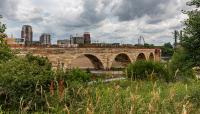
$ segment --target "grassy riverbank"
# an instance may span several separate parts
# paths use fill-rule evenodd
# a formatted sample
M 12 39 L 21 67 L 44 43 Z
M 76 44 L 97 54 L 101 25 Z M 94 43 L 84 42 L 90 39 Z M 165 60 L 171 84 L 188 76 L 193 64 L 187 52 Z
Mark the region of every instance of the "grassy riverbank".
M 126 113 L 133 114 L 135 113 L 140 114 L 146 114 L 144 113 L 153 114 L 157 113 L 166 114 L 180 114 L 186 112 L 192 114 L 196 114 L 200 113 L 200 82 L 193 80 L 183 83 L 184 82 L 169 83 L 158 81 L 154 82 L 148 81 L 132 81 L 125 80 L 121 81 L 118 81 L 105 84 L 99 83 L 92 85 L 86 86 L 75 84 L 74 88 L 68 89 L 70 88 L 65 88 L 64 92 L 64 96 L 61 102 L 60 99 L 56 93 L 52 96 L 44 92 L 45 96 L 45 106 L 42 107 L 44 108 L 38 107 L 42 110 L 36 114 L 50 113 L 61 114 L 71 113 L 75 113 L 80 114 L 80 113 L 91 114 L 95 113 L 96 114 L 122 114 Z M 17 112 L 21 113 L 25 113 L 26 107 L 21 106 Z M 37 113 L 33 111 L 29 111 L 32 113 Z M 34 107 L 37 109 L 37 106 Z

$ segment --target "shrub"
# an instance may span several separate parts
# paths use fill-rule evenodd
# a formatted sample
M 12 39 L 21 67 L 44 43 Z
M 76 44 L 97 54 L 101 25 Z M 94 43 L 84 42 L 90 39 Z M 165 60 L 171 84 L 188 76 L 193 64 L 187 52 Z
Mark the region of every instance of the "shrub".
M 163 66 L 165 65 L 158 62 L 148 61 L 137 61 L 134 63 L 129 65 L 127 69 L 126 68 L 127 74 L 127 76 L 132 79 L 134 80 L 137 79 L 142 79 L 140 80 L 146 79 L 150 77 L 151 79 L 154 78 L 159 79 L 157 78 L 164 79 L 169 82 L 168 75 L 166 68 Z
M 62 69 L 57 69 L 56 73 L 55 71 L 55 76 L 57 81 L 63 80 L 65 81 L 69 84 L 76 83 L 83 83 L 81 84 L 86 83 L 88 83 L 91 79 L 92 78 L 90 73 L 86 71 L 76 68 L 76 69 L 67 70 L 65 71 Z
M 52 97 L 52 96 L 50 97 L 51 101 L 50 101 L 51 103 L 53 99 L 53 103 L 57 102 L 57 105 L 58 103 L 60 107 L 63 107 L 65 105 L 72 107 L 76 107 L 79 108 L 77 107 L 83 104 L 79 104 L 85 99 L 85 97 L 81 92 L 83 88 L 87 87 L 88 82 L 91 80 L 91 74 L 86 71 L 85 71 L 78 69 L 67 70 L 65 71 L 62 69 L 57 69 L 56 74 L 55 73 L 57 82 L 56 80 L 55 82 L 58 84 L 56 86 L 58 91 L 62 91 L 66 93 L 65 94 L 62 98 L 62 94 L 58 93 Z M 60 82 L 66 82 L 64 83 L 63 83 L 59 85 Z M 62 90 L 58 88 L 62 88 L 64 90 Z M 78 93 L 79 93 L 80 91 L 80 94 L 75 94 Z M 67 89 L 64 89 L 65 88 Z
M 44 57 L 34 56 L 30 54 L 27 54 L 25 58 L 26 58 L 26 60 L 30 63 L 36 64 L 46 69 L 47 70 L 51 70 L 52 66 L 52 65 L 49 61 L 47 57 Z
M 200 109 L 200 82 L 199 81 L 195 82 L 197 81 L 190 81 L 191 85 L 192 86 L 188 86 L 190 87 L 188 88 L 190 92 L 189 93 L 189 100 L 194 106 L 195 107 L 199 109 Z
M 67 76 L 65 77 L 66 81 L 71 82 L 77 82 L 86 83 L 90 81 L 91 80 L 91 76 L 90 73 L 88 73 L 85 71 L 78 69 L 71 69 L 73 70 L 66 71 L 65 75 Z
M 193 72 L 192 71 L 192 65 L 193 63 L 189 60 L 185 58 L 188 58 L 188 54 L 186 53 L 184 49 L 180 48 L 181 49 L 177 49 L 172 58 L 170 62 L 169 63 L 168 67 L 169 69 L 168 68 L 170 75 L 171 75 L 173 80 L 186 80 L 188 78 L 193 78 L 194 76 Z
M 0 35 L 0 63 L 7 61 L 13 57 L 14 56 L 11 50 L 5 42 L 3 38 L 2 39 Z
M 41 58 L 37 57 L 37 60 L 33 59 L 32 60 L 34 61 L 30 61 L 27 57 L 25 58 L 16 58 L 1 64 L 0 65 L 0 87 L 2 87 L 5 91 L 9 99 L 4 99 L 4 108 L 8 105 L 13 108 L 18 108 L 20 101 L 21 101 L 25 102 L 22 104 L 27 105 L 31 100 L 31 104 L 32 104 L 36 103 L 38 105 L 37 103 L 44 100 L 40 99 L 36 100 L 38 94 L 39 96 L 41 93 L 38 89 L 38 87 L 43 89 L 39 89 L 40 90 L 44 90 L 48 91 L 49 89 L 48 85 L 50 81 L 53 77 L 53 73 L 49 67 L 47 67 L 49 63 L 47 62 L 49 60 L 45 60 L 46 62 L 43 64 L 39 64 L 37 61 L 41 59 L 42 62 L 45 58 Z

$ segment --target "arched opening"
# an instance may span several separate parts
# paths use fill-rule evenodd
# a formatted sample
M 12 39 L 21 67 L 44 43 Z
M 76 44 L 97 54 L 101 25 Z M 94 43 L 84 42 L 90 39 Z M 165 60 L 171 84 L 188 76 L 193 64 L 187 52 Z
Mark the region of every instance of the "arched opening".
M 131 60 L 127 54 L 125 54 L 121 53 L 123 54 L 118 54 L 114 59 L 112 64 L 111 69 L 118 68 L 124 68 L 128 66 L 129 63 L 130 65 L 131 61 Z
M 154 61 L 154 56 L 152 52 L 149 57 L 150 62 L 151 61 Z
M 74 68 L 87 69 L 95 69 L 97 70 L 102 69 L 104 68 L 102 63 L 96 56 L 89 54 L 85 54 L 83 55 L 82 55 L 71 61 L 70 68 Z
M 144 54 L 145 53 L 140 53 L 137 58 L 137 60 L 146 60 L 146 58 Z

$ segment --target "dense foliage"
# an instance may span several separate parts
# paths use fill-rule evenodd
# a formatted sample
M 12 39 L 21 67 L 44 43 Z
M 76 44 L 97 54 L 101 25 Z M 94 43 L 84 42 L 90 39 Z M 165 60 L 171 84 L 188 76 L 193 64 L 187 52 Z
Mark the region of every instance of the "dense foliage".
M 200 64 L 200 11 L 199 9 L 195 9 L 195 10 L 184 12 L 189 15 L 187 16 L 189 17 L 185 22 L 185 26 L 186 26 L 183 31 L 184 33 L 182 38 L 182 42 L 181 44 L 185 51 L 186 51 L 187 55 L 185 59 L 186 60 L 187 60 L 189 64 L 187 66 L 190 68 L 195 66 L 199 66 Z M 195 6 L 199 7 L 200 0 L 192 0 L 192 1 L 187 4 L 190 5 L 197 5 Z
M 156 47 L 152 44 L 144 43 L 144 47 L 147 48 L 153 48 Z
M 0 38 L 1 42 L 0 40 L 0 56 L 1 60 L 0 58 L 0 63 L 3 62 L 4 62 L 10 59 L 14 56 L 9 47 L 6 46 L 8 45 L 5 45 L 3 40 Z
M 67 75 L 66 80 L 69 81 L 77 81 L 82 83 L 86 83 L 90 81 L 91 79 L 90 80 L 91 75 L 88 73 L 82 70 L 78 69 L 73 69 L 71 70 L 66 72 Z
M 3 32 L 5 32 L 6 26 L 4 23 L 3 25 L 0 21 L 0 63 L 4 61 L 6 61 L 12 58 L 13 56 L 13 55 L 10 49 L 6 44 L 4 40 L 5 37 L 6 39 L 7 35 Z
M 162 51 L 162 56 L 167 57 L 171 57 L 173 55 L 174 51 L 173 46 L 172 47 L 171 43 L 166 43 L 161 47 Z
M 186 59 L 188 55 L 186 51 L 182 48 L 178 48 L 180 49 L 177 49 L 168 65 L 168 71 L 171 77 L 174 81 L 179 80 L 186 80 L 192 78 L 194 78 L 194 74 L 192 69 L 189 67 L 187 66 L 192 66 L 192 63 L 187 59 Z
M 58 81 L 59 80 L 64 80 L 68 83 L 76 82 L 84 84 L 85 83 L 89 83 L 87 82 L 91 81 L 91 74 L 87 72 L 77 68 L 73 69 L 64 71 L 63 69 L 58 69 L 55 74 Z
M 0 21 L 0 33 L 4 33 L 6 29 L 6 25 L 1 23 Z M 1 14 L 0 16 L 0 20 L 2 18 Z
M 169 71 L 171 76 L 174 76 L 174 79 L 186 79 L 194 76 L 192 69 L 194 67 L 196 67 L 200 65 L 200 11 L 197 9 L 194 10 L 185 12 L 188 16 L 189 17 L 186 21 L 185 19 L 185 27 L 183 30 L 183 35 L 181 38 L 181 43 L 180 41 L 181 47 L 177 48 L 169 64 Z M 196 5 L 198 8 L 199 6 L 200 0 L 193 0 L 187 3 L 187 4 L 191 6 Z
M 18 107 L 19 103 L 22 97 L 25 102 L 26 103 L 31 101 L 31 102 L 35 100 L 35 94 L 34 94 L 37 89 L 37 86 L 41 86 L 44 90 L 48 91 L 49 89 L 49 84 L 51 79 L 52 81 L 53 77 L 53 73 L 50 68 L 48 60 L 47 60 L 43 58 L 38 58 L 31 57 L 31 55 L 26 56 L 28 57 L 22 58 L 16 58 L 6 62 L 0 64 L 0 86 L 4 91 L 6 95 L 3 101 L 0 102 L 3 103 L 5 107 L 9 106 L 10 107 Z
M 141 79 L 141 80 L 148 79 L 156 78 L 157 79 L 164 79 L 168 81 L 169 80 L 168 77 L 167 71 L 164 65 L 164 64 L 158 62 L 148 61 L 137 61 L 134 63 L 129 65 L 126 71 L 127 72 L 127 76 L 132 79 L 134 80 Z

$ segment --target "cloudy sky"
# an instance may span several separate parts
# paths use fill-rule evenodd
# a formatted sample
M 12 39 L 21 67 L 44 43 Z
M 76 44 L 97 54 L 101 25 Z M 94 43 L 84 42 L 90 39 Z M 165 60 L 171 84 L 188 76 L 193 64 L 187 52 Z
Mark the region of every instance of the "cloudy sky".
M 84 32 L 91 32 L 93 42 L 108 42 L 129 43 L 136 44 L 139 36 L 144 36 L 146 43 L 152 43 L 157 45 L 161 45 L 166 42 L 173 42 L 173 36 L 172 32 L 176 29 L 180 30 L 183 26 L 182 21 L 188 17 L 180 12 L 182 10 L 186 10 L 189 8 L 185 5 L 187 0 L 0 0 L 0 14 L 4 16 L 3 22 L 7 24 L 7 29 L 6 33 L 9 35 L 13 34 L 16 37 L 20 37 L 20 34 L 22 25 L 27 24 L 31 25 L 33 28 L 34 36 L 34 40 L 38 40 L 41 33 L 51 33 L 54 42 L 58 39 L 64 39 L 69 38 L 70 34 L 81 34 Z

